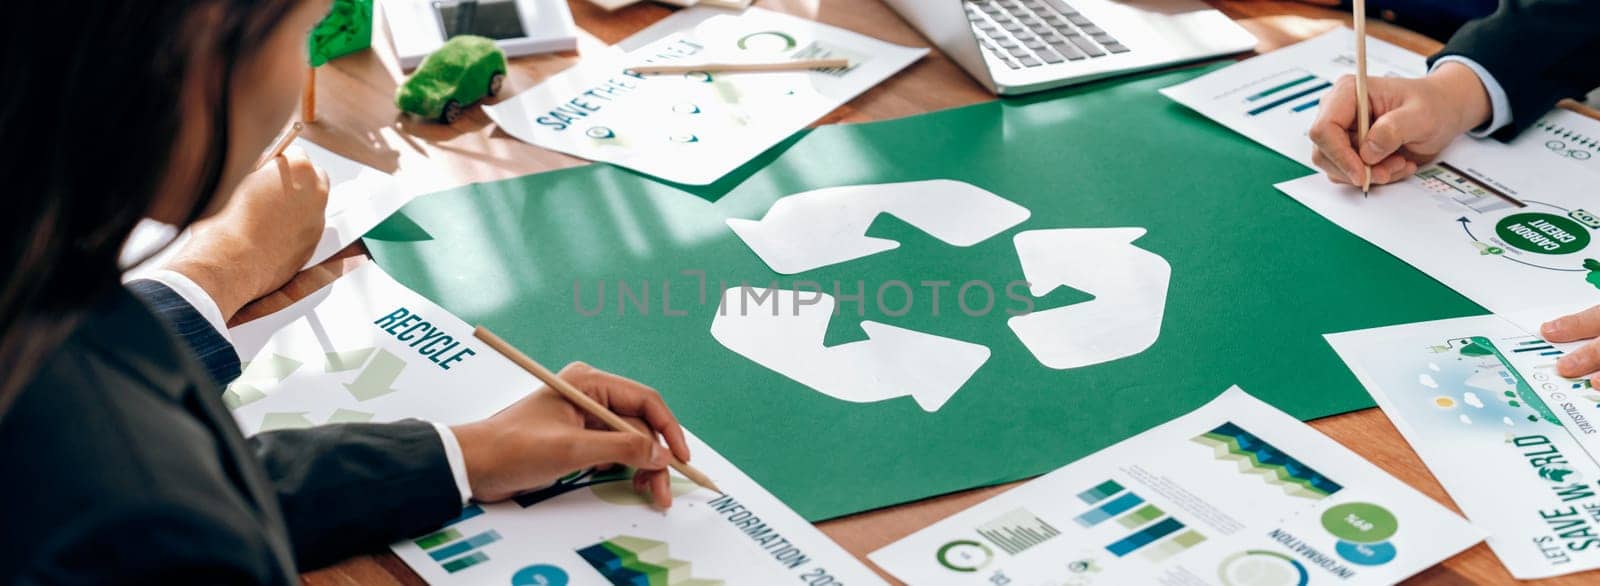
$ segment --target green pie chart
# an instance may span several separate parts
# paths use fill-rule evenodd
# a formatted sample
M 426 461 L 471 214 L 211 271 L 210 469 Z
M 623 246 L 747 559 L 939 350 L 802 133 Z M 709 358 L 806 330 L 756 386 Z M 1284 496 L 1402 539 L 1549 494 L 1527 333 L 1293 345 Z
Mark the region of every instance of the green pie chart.
M 736 43 L 740 50 L 765 53 L 782 53 L 796 48 L 798 43 L 794 37 L 781 31 L 762 31 L 748 34 L 740 38 Z

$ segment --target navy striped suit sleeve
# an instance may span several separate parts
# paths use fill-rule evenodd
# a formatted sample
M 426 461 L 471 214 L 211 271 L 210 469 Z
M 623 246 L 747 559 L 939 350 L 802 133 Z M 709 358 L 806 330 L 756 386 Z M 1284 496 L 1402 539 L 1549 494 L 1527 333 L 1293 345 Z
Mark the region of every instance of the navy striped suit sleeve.
M 240 358 L 231 342 L 219 332 L 192 306 L 171 288 L 157 281 L 148 279 L 139 279 L 127 283 L 126 287 L 147 305 L 181 337 L 198 358 L 219 387 L 224 387 L 239 377 L 241 370 Z

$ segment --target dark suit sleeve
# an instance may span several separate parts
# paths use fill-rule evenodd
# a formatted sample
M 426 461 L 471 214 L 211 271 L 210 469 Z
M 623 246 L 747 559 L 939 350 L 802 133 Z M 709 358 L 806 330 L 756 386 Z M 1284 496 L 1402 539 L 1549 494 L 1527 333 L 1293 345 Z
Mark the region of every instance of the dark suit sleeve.
M 305 570 L 323 566 L 356 554 L 375 551 L 392 542 L 431 530 L 460 514 L 462 502 L 436 427 L 423 421 L 409 420 L 385 424 L 333 424 L 304 429 L 265 432 L 248 439 L 276 489 L 298 564 Z
M 430 424 L 414 420 L 385 424 L 333 424 L 304 429 L 269 431 L 247 438 L 275 491 L 289 532 L 297 564 L 304 570 L 320 567 L 354 555 L 379 550 L 389 543 L 433 529 L 461 513 L 461 498 L 436 428 Z M 240 363 L 232 345 L 177 293 L 155 280 L 137 280 L 127 286 L 187 343 L 220 387 L 239 377 Z
M 28 570 L 17 577 L 17 585 L 58 584 L 282 584 L 295 573 L 293 567 L 275 562 L 280 560 L 254 520 L 235 503 L 227 503 L 224 495 L 190 494 L 189 498 L 161 500 L 151 499 L 74 518 L 60 519 L 52 539 L 37 552 Z
M 1600 0 L 1503 0 L 1495 13 L 1485 18 L 1469 22 L 1456 33 L 1442 51 L 1430 58 L 1429 64 L 1444 56 L 1457 55 L 1471 59 L 1485 68 L 1505 90 L 1510 103 L 1512 122 L 1494 134 L 1496 139 L 1509 140 L 1531 125 L 1562 98 L 1579 98 L 1600 84 Z
M 216 385 L 223 388 L 238 378 L 241 372 L 240 358 L 230 341 L 214 328 L 199 312 L 171 288 L 157 281 L 146 279 L 138 279 L 127 284 L 127 288 L 140 299 L 178 335 L 198 358 Z

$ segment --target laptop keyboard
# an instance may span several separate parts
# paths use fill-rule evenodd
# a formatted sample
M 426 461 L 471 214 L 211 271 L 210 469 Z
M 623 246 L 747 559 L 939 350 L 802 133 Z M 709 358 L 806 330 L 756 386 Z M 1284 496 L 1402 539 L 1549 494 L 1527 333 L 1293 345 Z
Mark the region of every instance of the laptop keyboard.
M 1062 0 L 963 0 L 966 12 L 983 48 L 1011 69 L 1031 68 L 1128 52 L 1128 48 Z

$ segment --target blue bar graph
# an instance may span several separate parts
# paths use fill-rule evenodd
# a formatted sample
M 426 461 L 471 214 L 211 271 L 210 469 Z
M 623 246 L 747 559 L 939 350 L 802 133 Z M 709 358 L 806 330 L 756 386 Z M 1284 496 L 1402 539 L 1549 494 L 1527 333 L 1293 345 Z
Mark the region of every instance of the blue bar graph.
M 1254 102 L 1268 97 L 1278 92 L 1300 84 L 1309 81 L 1316 79 L 1315 75 L 1308 74 L 1269 88 L 1245 98 L 1249 102 Z
M 1320 83 L 1308 88 L 1278 99 L 1255 108 L 1246 112 L 1250 116 L 1255 116 L 1271 110 L 1293 101 L 1295 101 L 1331 87 L 1331 82 L 1324 81 Z
M 1320 98 L 1311 101 L 1292 108 L 1292 111 L 1297 112 L 1301 112 L 1318 106 L 1320 102 Z
M 428 552 L 435 561 L 444 560 L 467 552 L 482 546 L 498 541 L 500 537 L 496 531 L 491 530 L 450 544 Z
M 1168 517 L 1107 546 L 1107 550 L 1118 557 L 1122 557 L 1183 528 L 1184 524 L 1171 517 Z
M 1109 479 L 1092 488 L 1079 493 L 1078 497 L 1084 502 L 1091 505 L 1115 494 L 1123 490 L 1123 486 L 1114 480 Z
M 1144 502 L 1142 498 L 1131 492 L 1127 492 L 1116 498 L 1105 502 L 1097 507 L 1081 514 L 1075 519 L 1081 526 L 1091 527 L 1140 505 Z

